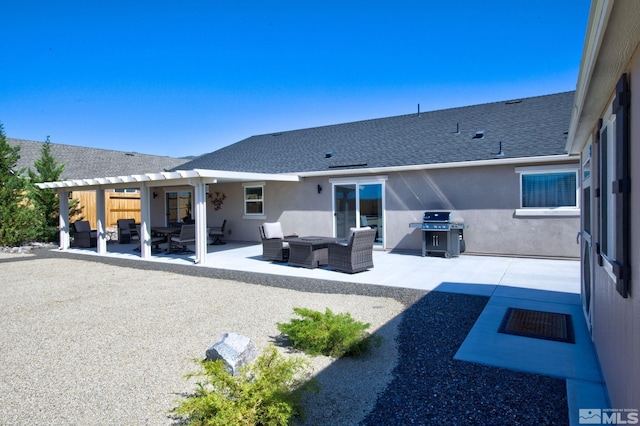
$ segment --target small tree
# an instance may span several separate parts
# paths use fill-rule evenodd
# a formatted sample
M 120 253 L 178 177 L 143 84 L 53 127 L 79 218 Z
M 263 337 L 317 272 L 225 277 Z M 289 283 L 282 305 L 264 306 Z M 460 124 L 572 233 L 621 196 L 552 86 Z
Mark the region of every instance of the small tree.
M 42 215 L 44 223 L 40 236 L 45 241 L 56 241 L 59 222 L 59 199 L 57 194 L 53 191 L 49 189 L 42 189 L 34 185 L 37 183 L 60 180 L 59 179 L 64 169 L 64 164 L 58 164 L 56 160 L 51 153 L 51 143 L 48 135 L 47 138 L 41 150 L 41 157 L 34 162 L 37 173 L 29 169 L 28 174 L 33 187 L 31 198 L 37 211 Z
M 40 188 L 35 185 L 37 183 L 58 181 L 64 170 L 64 164 L 59 164 L 51 153 L 51 143 L 48 135 L 47 138 L 41 149 L 41 157 L 34 162 L 37 173 L 30 169 L 28 171 L 29 177 L 33 185 L 31 197 L 34 206 L 43 217 L 45 223 L 39 237 L 46 241 L 57 241 L 59 221 L 59 196 L 53 190 Z M 82 220 L 82 208 L 79 203 L 79 199 L 69 199 L 69 217 Z
M 17 163 L 20 158 L 19 152 L 20 148 L 10 146 L 7 141 L 2 123 L 0 123 L 0 246 L 17 246 L 37 239 L 44 222 L 41 216 L 27 197 L 33 188 L 29 180 L 21 176 L 22 170 L 16 170 Z

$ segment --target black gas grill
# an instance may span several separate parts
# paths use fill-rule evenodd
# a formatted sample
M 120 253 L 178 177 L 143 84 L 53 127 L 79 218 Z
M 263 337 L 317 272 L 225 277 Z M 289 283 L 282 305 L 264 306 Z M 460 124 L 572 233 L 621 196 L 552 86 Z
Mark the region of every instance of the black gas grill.
M 448 211 L 429 211 L 424 213 L 422 223 L 411 223 L 409 227 L 422 229 L 422 256 L 437 254 L 441 254 L 447 258 L 459 256 L 461 252 L 465 252 L 465 244 L 463 238 L 463 230 L 466 226 L 463 222 L 456 220 L 454 222 L 452 213 Z

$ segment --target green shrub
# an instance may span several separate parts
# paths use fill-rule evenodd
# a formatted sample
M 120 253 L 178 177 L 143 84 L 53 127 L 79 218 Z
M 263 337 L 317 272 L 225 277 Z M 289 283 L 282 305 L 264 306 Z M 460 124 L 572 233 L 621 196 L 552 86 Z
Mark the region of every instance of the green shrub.
M 379 344 L 380 338 L 371 335 L 365 331 L 371 324 L 355 321 L 349 313 L 335 314 L 327 307 L 325 313 L 303 308 L 294 308 L 294 312 L 304 318 L 300 319 L 293 319 L 288 323 L 278 323 L 277 327 L 280 332 L 288 336 L 293 346 L 311 355 L 325 355 L 338 358 L 344 356 L 362 356 L 370 350 L 372 344 Z
M 300 399 L 304 391 L 313 392 L 317 391 L 317 385 L 314 380 L 309 380 L 309 373 L 305 371 L 309 365 L 308 361 L 300 358 L 286 358 L 277 352 L 276 347 L 270 346 L 252 364 L 242 367 L 236 377 L 225 369 L 222 360 L 212 361 L 208 360 L 197 361 L 201 366 L 201 371 L 189 374 L 187 378 L 198 376 L 206 376 L 206 381 L 197 383 L 196 392 L 171 411 L 191 425 L 287 425 L 292 417 L 301 416 Z
M 7 141 L 2 123 L 0 123 L 0 246 L 18 246 L 36 240 L 43 225 L 44 221 L 40 213 L 27 197 L 32 186 L 31 182 L 22 175 L 23 169 L 17 169 L 17 164 L 20 158 L 20 146 L 10 146 Z

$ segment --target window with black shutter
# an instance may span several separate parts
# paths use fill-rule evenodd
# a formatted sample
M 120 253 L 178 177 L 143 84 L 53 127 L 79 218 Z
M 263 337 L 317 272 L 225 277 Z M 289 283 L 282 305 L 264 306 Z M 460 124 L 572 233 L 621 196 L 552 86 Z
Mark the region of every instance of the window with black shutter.
M 616 244 L 616 255 L 612 265 L 616 281 L 616 288 L 622 297 L 627 297 L 631 271 L 629 246 L 630 242 L 630 194 L 631 188 L 630 165 L 630 136 L 629 132 L 630 92 L 626 73 L 619 81 L 616 87 L 616 96 L 613 103 L 612 111 L 616 116 L 616 133 L 615 148 L 616 154 L 615 179 L 612 183 L 613 202 L 616 206 L 616 217 L 612 218 L 615 222 Z
M 616 289 L 621 296 L 627 298 L 630 280 L 630 193 L 631 189 L 629 147 L 629 128 L 630 94 L 626 73 L 617 84 L 615 97 L 611 105 L 610 113 L 600 131 L 598 145 L 599 187 L 596 193 L 599 197 L 599 214 L 600 230 L 598 243 L 602 264 L 616 282 Z

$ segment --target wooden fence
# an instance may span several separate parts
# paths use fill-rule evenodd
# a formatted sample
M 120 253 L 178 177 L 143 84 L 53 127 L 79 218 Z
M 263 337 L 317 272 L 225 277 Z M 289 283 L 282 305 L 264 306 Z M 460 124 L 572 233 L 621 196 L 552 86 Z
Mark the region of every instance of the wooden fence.
M 140 210 L 140 193 L 105 192 L 106 220 L 106 227 L 112 227 L 117 226 L 117 219 L 133 218 L 139 224 L 141 219 Z M 95 229 L 97 225 L 97 215 L 95 191 L 75 191 L 71 193 L 73 199 L 78 199 L 82 209 L 82 217 L 91 223 L 91 227 Z M 71 218 L 71 222 L 80 218 Z

